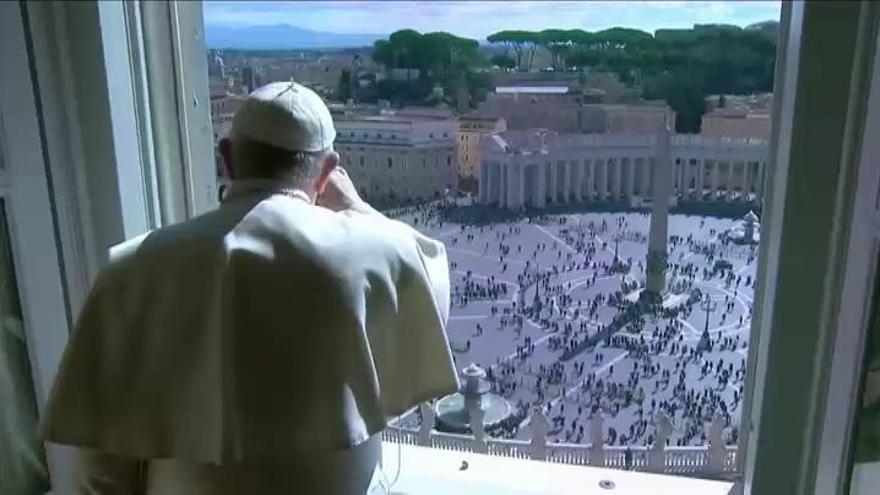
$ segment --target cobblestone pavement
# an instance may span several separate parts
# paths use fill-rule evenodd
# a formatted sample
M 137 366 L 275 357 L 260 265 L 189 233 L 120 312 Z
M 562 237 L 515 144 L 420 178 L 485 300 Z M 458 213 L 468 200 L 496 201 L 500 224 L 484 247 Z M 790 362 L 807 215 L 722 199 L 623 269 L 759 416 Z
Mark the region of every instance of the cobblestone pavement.
M 607 301 L 643 279 L 650 215 L 638 213 L 589 213 L 560 215 L 471 227 L 436 220 L 423 211 L 399 217 L 446 244 L 451 267 L 453 301 L 448 324 L 448 334 L 458 369 L 472 362 L 491 370 L 494 389 L 524 412 L 542 406 L 551 421 L 550 441 L 588 443 L 591 412 L 599 406 L 605 411 L 605 439 L 615 444 L 638 445 L 649 443 L 654 432 L 652 417 L 663 408 L 670 416 L 674 426 L 671 444 L 703 445 L 705 427 L 714 413 L 721 413 L 730 423 L 725 433 L 732 442 L 739 419 L 753 298 L 756 253 L 753 247 L 720 242 L 719 234 L 734 226 L 735 220 L 671 214 L 668 234 L 682 241 L 670 245 L 668 262 L 683 295 L 677 300 L 685 309 L 673 318 L 645 316 L 641 329 L 631 323 L 613 336 L 570 357 L 564 355 L 565 349 L 609 324 L 619 310 Z M 707 317 L 699 301 L 688 303 L 687 296 L 695 290 L 710 297 L 716 310 L 708 315 L 708 327 L 712 350 L 695 354 Z M 619 258 L 632 264 L 628 274 L 609 273 L 617 237 Z M 516 418 L 504 435 L 524 438 L 527 419 Z M 542 309 L 536 312 L 534 275 L 545 274 L 538 291 Z M 720 259 L 730 267 L 711 273 Z M 418 422 L 413 413 L 404 422 Z

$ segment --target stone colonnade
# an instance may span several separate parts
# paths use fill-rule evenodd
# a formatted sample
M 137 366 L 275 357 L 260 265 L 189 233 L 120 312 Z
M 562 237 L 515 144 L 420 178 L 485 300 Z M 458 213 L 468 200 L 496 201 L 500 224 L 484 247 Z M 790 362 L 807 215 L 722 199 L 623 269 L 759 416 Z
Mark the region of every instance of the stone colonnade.
M 516 209 L 526 206 L 540 208 L 548 205 L 575 202 L 629 202 L 650 196 L 654 157 L 647 154 L 612 154 L 579 159 L 555 159 L 548 154 L 531 154 L 486 156 L 480 168 L 479 197 L 481 203 Z M 673 153 L 673 193 L 682 201 L 726 201 L 733 202 L 760 201 L 763 192 L 766 161 L 752 156 L 737 158 L 719 158 L 693 157 L 685 153 Z

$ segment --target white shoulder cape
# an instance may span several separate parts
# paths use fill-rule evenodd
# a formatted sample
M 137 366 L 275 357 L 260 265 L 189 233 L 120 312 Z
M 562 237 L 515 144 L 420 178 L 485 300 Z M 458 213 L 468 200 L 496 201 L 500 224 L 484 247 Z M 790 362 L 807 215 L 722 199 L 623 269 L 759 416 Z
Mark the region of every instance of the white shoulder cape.
M 277 195 L 238 198 L 199 218 L 141 236 L 113 248 L 109 266 L 100 274 L 80 316 L 63 358 L 42 427 L 46 440 L 141 458 L 173 457 L 221 464 L 246 460 L 294 458 L 308 452 L 342 449 L 359 444 L 385 427 L 385 420 L 425 400 L 457 390 L 457 380 L 445 332 L 449 301 L 449 274 L 444 246 L 402 223 L 363 213 L 336 213 L 295 198 Z

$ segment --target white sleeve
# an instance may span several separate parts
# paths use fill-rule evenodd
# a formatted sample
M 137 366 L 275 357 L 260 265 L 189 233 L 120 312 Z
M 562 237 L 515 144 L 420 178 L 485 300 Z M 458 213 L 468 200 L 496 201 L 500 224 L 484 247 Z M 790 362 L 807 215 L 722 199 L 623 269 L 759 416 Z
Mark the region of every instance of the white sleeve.
M 443 244 L 413 231 L 418 260 L 405 263 L 397 285 L 398 308 L 397 321 L 394 329 L 396 353 L 388 361 L 397 363 L 396 371 L 383 385 L 383 401 L 387 415 L 399 414 L 421 402 L 455 392 L 458 388 L 458 379 L 450 351 L 446 329 L 449 307 L 449 277 L 447 257 Z
M 344 212 L 351 216 L 363 215 L 381 223 L 382 227 L 394 231 L 393 238 L 402 244 L 397 248 L 400 255 L 400 272 L 394 288 L 396 293 L 396 312 L 370 333 L 370 344 L 377 371 L 383 412 L 387 417 L 402 413 L 421 402 L 456 392 L 459 386 L 446 332 L 450 301 L 450 281 L 448 260 L 444 244 L 419 232 L 406 223 L 388 218 L 370 207 L 364 210 L 351 210 Z

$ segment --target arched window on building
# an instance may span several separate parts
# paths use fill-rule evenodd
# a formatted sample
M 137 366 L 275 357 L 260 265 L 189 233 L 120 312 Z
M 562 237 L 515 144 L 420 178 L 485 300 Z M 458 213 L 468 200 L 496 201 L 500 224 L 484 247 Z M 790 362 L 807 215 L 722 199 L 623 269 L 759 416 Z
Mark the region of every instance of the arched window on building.
M 393 161 L 391 157 L 388 157 L 387 160 L 387 166 L 389 169 L 392 168 L 393 164 Z

